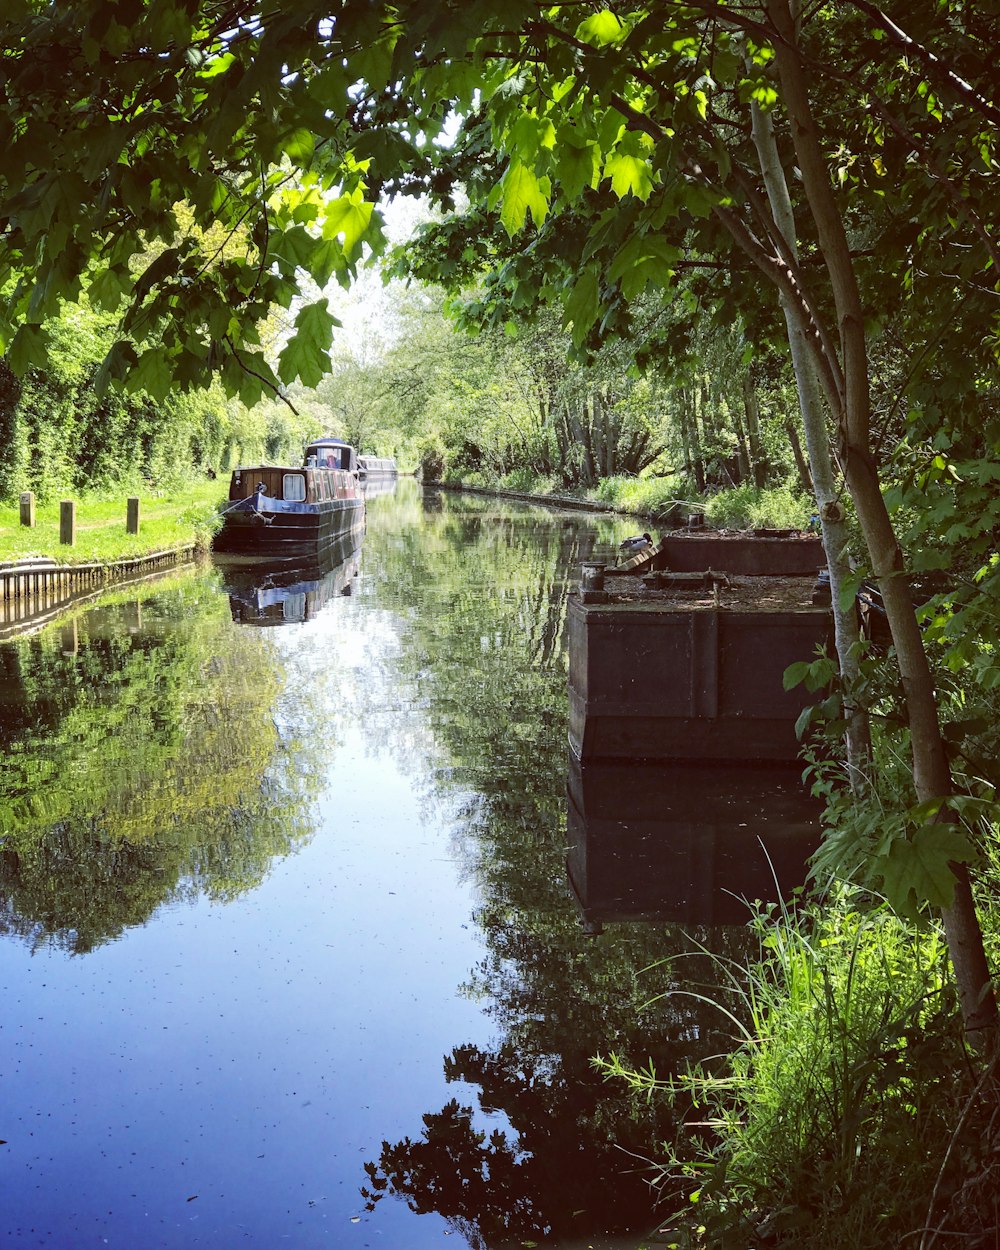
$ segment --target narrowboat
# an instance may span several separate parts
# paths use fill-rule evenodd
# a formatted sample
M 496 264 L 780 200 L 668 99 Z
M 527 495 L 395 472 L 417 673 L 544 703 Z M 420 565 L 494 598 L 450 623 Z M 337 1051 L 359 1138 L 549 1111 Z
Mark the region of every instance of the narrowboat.
M 380 457 L 372 455 L 360 455 L 358 459 L 360 476 L 362 480 L 393 478 L 397 477 L 398 471 L 396 461 L 390 457 Z
M 364 531 L 365 500 L 355 448 L 340 439 L 325 437 L 308 444 L 301 467 L 262 465 L 236 468 L 231 475 L 229 501 L 223 511 L 223 525 L 213 542 L 213 551 L 249 558 L 296 559 L 306 556 L 321 556 L 345 535 Z

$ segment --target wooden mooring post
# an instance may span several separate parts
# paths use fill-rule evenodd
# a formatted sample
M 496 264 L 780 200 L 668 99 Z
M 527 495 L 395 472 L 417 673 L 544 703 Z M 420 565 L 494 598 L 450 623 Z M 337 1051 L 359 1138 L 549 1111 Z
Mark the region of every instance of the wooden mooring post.
M 74 501 L 65 500 L 60 503 L 60 543 L 64 545 L 75 545 L 76 520 L 76 506 Z
M 140 502 L 139 497 L 128 497 L 127 502 L 127 534 L 139 534 L 140 512 Z
M 29 491 L 20 493 L 20 526 L 34 528 L 36 522 L 35 507 L 35 496 L 33 492 Z

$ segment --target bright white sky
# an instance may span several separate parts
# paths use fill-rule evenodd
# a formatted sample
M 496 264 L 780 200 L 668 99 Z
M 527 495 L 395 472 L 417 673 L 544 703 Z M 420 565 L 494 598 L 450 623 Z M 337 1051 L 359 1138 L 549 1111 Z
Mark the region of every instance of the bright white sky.
M 335 344 L 345 345 L 359 362 L 369 363 L 392 343 L 397 320 L 392 314 L 394 299 L 392 287 L 385 287 L 377 267 L 361 268 L 357 279 L 347 292 L 334 281 L 325 292 L 333 312 L 343 324 L 343 329 L 335 331 Z M 407 196 L 388 201 L 382 208 L 390 246 L 403 242 L 411 235 L 416 227 L 432 215 L 425 200 Z

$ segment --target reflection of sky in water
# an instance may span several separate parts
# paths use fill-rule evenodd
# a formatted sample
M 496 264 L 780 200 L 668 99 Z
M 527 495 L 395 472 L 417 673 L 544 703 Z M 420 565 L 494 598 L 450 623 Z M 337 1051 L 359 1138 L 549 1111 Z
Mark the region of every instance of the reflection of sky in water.
M 263 629 L 222 620 L 224 653 L 238 665 L 237 637 L 278 656 L 284 684 L 268 709 L 302 779 L 315 777 L 315 830 L 293 855 L 275 862 L 260 887 L 222 906 L 202 896 L 159 909 L 147 924 L 80 956 L 0 938 L 0 1182 L 0 1246 L 183 1248 L 366 1247 L 430 1250 L 467 1244 L 461 1229 L 387 1196 L 369 1214 L 359 1191 L 385 1143 L 422 1137 L 424 1120 L 452 1099 L 477 1107 L 480 1086 L 445 1082 L 443 1060 L 456 1048 L 479 1049 L 500 1075 L 486 1090 L 532 1138 L 540 1201 L 591 1220 L 592 1202 L 632 1203 L 617 1167 L 637 1171 L 634 1157 L 617 1150 L 618 1129 L 590 1056 L 634 1031 L 644 1057 L 706 1028 L 687 997 L 656 1019 L 638 1010 L 662 984 L 630 986 L 631 974 L 674 952 L 679 942 L 664 927 L 616 925 L 627 893 L 597 900 L 604 936 L 586 939 L 565 880 L 568 849 L 579 888 L 620 886 L 587 829 L 565 824 L 565 665 L 561 645 L 563 581 L 580 563 L 621 538 L 597 520 L 521 514 L 513 522 L 492 504 L 456 503 L 426 516 L 404 498 L 376 501 L 351 595 L 334 594 L 305 622 Z M 620 797 L 637 798 L 635 777 L 615 780 L 611 812 L 587 789 L 579 797 L 590 823 L 618 817 Z M 142 627 L 168 639 L 173 628 L 165 595 L 143 604 Z M 631 1250 L 640 1237 L 600 1237 L 591 1223 L 579 1250 Z M 125 608 L 104 610 L 104 636 L 129 626 Z M 644 881 L 653 867 L 644 823 L 639 856 Z M 612 867 L 634 850 L 627 836 L 612 842 Z M 479 1113 L 477 1128 L 506 1125 Z M 380 506 L 401 508 L 380 526 Z
M 0 1231 L 4 1247 L 97 1245 L 152 1246 L 438 1246 L 446 1224 L 436 1215 L 413 1217 L 401 1202 L 388 1200 L 366 1215 L 359 1192 L 365 1160 L 377 1158 L 382 1139 L 420 1133 L 421 1116 L 454 1096 L 474 1103 L 473 1091 L 444 1082 L 441 1059 L 457 1042 L 489 1040 L 480 1009 L 455 992 L 483 953 L 470 919 L 473 901 L 450 857 L 449 828 L 423 816 L 411 782 L 336 705 L 353 703 L 352 683 L 379 679 L 369 659 L 391 641 L 391 629 L 362 621 L 348 599 L 311 624 L 280 631 L 292 665 L 286 699 L 311 669 L 316 704 L 331 703 L 336 728 L 322 762 L 325 783 L 316 835 L 298 854 L 277 863 L 261 888 L 224 906 L 202 899 L 159 912 L 151 923 L 81 958 L 11 940 L 0 942 L 0 984 L 5 1005 L 0 1047 Z

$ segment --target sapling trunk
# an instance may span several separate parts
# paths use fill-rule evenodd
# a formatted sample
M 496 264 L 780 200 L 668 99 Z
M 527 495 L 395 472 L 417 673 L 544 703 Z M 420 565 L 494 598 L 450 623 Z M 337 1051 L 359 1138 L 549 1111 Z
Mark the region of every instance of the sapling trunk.
M 845 475 L 885 607 L 903 688 L 910 735 L 914 787 L 919 801 L 949 797 L 955 791 L 940 729 L 934 683 L 905 575 L 902 553 L 886 509 L 870 443 L 870 396 L 864 316 L 848 242 L 811 110 L 794 17 L 787 0 L 768 0 L 767 12 L 776 29 L 775 56 L 802 181 L 817 233 L 819 249 L 831 281 L 840 335 L 841 394 L 834 397 Z M 966 1030 L 973 1043 L 984 1050 L 996 1037 L 1000 1020 L 967 870 L 955 863 L 956 884 L 953 898 L 942 914 Z
M 847 725 L 845 737 L 850 785 L 854 793 L 861 794 L 867 786 L 871 749 L 870 732 L 866 711 L 857 704 L 853 693 L 860 675 L 858 648 L 859 634 L 855 608 L 844 604 L 843 589 L 850 576 L 849 537 L 834 471 L 824 404 L 817 371 L 807 340 L 807 329 L 801 309 L 782 291 L 779 296 L 785 318 L 810 467 L 830 579 L 835 642 L 844 694 Z M 797 240 L 792 206 L 770 116 L 752 102 L 752 133 L 775 226 L 785 242 L 789 255 L 797 259 Z

